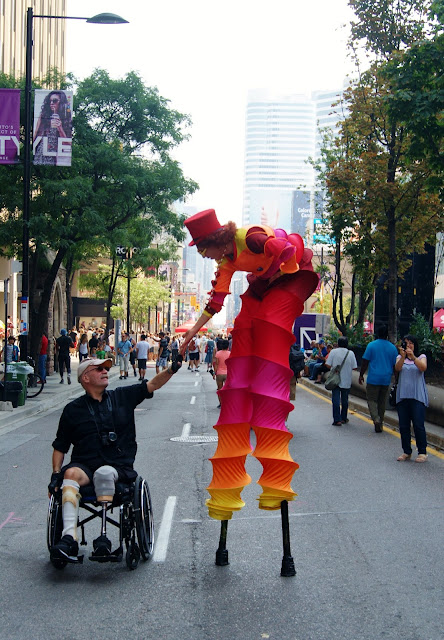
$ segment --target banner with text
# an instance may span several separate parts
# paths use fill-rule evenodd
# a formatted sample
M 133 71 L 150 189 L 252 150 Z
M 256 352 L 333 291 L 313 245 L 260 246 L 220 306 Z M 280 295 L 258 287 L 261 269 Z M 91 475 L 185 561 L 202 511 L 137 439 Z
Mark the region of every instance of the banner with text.
M 71 166 L 72 130 L 72 113 L 73 91 L 55 90 L 50 91 L 44 90 L 35 90 L 33 142 L 34 165 Z
M 15 164 L 19 162 L 19 143 L 20 121 L 20 89 L 0 89 L 0 164 Z

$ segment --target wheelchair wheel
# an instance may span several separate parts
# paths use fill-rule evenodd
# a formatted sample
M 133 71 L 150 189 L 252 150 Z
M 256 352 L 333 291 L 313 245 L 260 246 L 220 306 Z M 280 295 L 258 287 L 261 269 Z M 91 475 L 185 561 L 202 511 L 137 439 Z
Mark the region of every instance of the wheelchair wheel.
M 154 547 L 154 524 L 151 499 L 147 482 L 142 477 L 138 476 L 135 483 L 134 494 L 134 505 L 137 537 L 139 544 L 140 552 L 143 560 L 146 561 L 150 559 L 152 555 Z
M 47 520 L 47 542 L 48 552 L 59 541 L 62 535 L 63 526 L 62 515 L 62 508 L 61 501 L 52 495 L 49 502 Z M 56 569 L 62 569 L 67 565 L 67 561 L 60 559 L 52 559 L 51 562 Z
M 135 570 L 139 563 L 141 554 L 138 546 L 135 542 L 131 542 L 126 553 L 126 561 L 127 567 L 131 570 Z

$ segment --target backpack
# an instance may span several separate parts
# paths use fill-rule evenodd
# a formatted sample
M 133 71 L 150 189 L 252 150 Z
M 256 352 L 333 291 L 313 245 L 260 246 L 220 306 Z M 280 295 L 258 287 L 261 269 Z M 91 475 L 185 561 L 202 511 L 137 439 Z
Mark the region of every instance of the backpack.
M 290 350 L 289 360 L 289 364 L 291 369 L 296 377 L 298 376 L 299 372 L 303 370 L 305 365 L 305 360 L 304 353 L 298 349 L 297 349 L 292 346 Z
M 188 346 L 188 350 L 191 352 L 195 350 L 196 348 L 196 342 L 194 338 L 190 341 L 190 342 Z

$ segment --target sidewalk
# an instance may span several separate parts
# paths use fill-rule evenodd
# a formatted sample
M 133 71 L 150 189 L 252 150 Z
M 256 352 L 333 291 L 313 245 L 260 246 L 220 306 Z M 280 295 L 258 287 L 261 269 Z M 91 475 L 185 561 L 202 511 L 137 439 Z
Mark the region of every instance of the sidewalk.
M 363 414 L 371 420 L 366 399 L 365 397 L 360 397 L 356 394 L 360 392 L 365 396 L 365 386 L 361 387 L 357 386 L 357 376 L 356 383 L 352 385 L 349 398 L 349 408 L 354 411 Z M 444 452 L 444 427 L 427 421 L 426 420 L 425 425 L 428 443 L 438 449 Z M 331 398 L 331 391 L 326 390 L 323 384 L 316 384 L 307 378 L 300 378 L 299 383 L 326 397 Z M 391 407 L 386 409 L 384 423 L 399 432 L 397 410 Z M 357 371 L 352 373 L 359 375 Z M 443 405 L 442 411 L 444 411 Z
M 62 407 L 71 400 L 82 395 L 84 391 L 77 379 L 77 371 L 79 363 L 78 358 L 71 358 L 71 385 L 67 385 L 67 379 L 66 372 L 64 378 L 64 384 L 60 384 L 60 378 L 59 374 L 55 372 L 50 376 L 47 377 L 46 383 L 41 393 L 36 398 L 27 398 L 24 406 L 15 408 L 11 411 L 0 411 L 0 434 L 5 433 L 10 430 L 11 424 L 33 417 L 37 417 L 41 414 L 58 406 Z M 118 366 L 113 366 L 109 373 L 109 380 L 111 382 L 119 378 L 119 370 Z M 138 377 L 133 376 L 132 366 L 130 367 L 128 384 L 133 384 L 138 381 Z M 146 363 L 149 369 L 155 368 L 155 361 Z

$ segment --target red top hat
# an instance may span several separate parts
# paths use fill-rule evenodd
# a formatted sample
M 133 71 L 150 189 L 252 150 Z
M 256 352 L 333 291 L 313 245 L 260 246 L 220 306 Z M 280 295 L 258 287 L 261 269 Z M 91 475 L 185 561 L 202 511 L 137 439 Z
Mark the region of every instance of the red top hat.
M 185 220 L 184 224 L 188 229 L 193 239 L 189 244 L 190 246 L 199 244 L 205 237 L 222 228 L 222 226 L 217 219 L 216 214 L 214 209 L 208 209 L 198 213 Z

